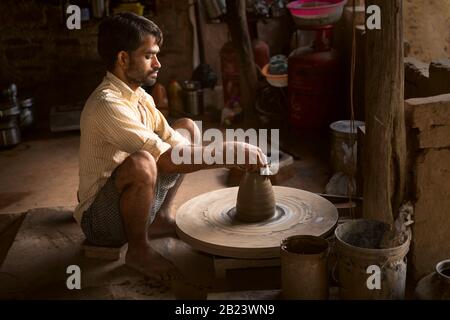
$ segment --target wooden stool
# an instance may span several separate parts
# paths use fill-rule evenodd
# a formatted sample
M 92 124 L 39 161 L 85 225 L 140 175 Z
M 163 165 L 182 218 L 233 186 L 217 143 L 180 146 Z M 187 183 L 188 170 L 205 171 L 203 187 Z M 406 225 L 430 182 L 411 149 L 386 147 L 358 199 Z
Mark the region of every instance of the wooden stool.
M 121 259 L 126 251 L 128 244 L 125 244 L 119 247 L 102 246 L 98 246 L 91 244 L 86 239 L 83 243 L 84 256 L 88 258 L 93 258 L 107 260 L 113 260 L 113 261 Z
M 280 258 L 258 259 L 242 259 L 213 256 L 214 269 L 215 273 L 215 277 L 219 279 L 222 278 L 226 278 L 226 274 L 227 270 L 236 269 L 260 268 L 273 267 L 280 267 Z

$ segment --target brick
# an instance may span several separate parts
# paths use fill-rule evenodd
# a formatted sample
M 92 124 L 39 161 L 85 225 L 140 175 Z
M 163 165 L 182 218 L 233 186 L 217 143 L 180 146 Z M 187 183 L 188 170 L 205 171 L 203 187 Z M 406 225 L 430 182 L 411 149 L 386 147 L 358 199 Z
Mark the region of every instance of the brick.
M 442 59 L 434 61 L 430 64 L 430 87 L 432 95 L 437 95 L 450 93 L 450 59 Z
M 40 27 L 45 26 L 46 22 L 46 17 L 44 13 L 45 7 L 40 5 L 36 2 L 32 1 L 26 2 L 18 8 L 21 10 L 17 10 L 12 13 L 13 19 L 17 26 L 30 27 Z
M 19 38 L 10 38 L 3 41 L 3 43 L 4 46 L 24 46 L 29 44 L 29 42 L 27 39 Z
M 30 46 L 16 47 L 11 47 L 6 49 L 5 51 L 5 55 L 6 57 L 10 62 L 20 60 L 27 60 L 32 59 L 37 55 L 35 54 L 43 49 L 43 47 L 39 45 L 28 45 Z
M 429 91 L 429 65 L 415 58 L 407 57 L 404 62 L 405 68 L 405 98 L 408 99 L 413 98 L 430 96 Z
M 89 258 L 93 258 L 107 260 L 118 260 L 123 257 L 125 253 L 127 248 L 127 244 L 119 247 L 113 247 L 95 246 L 85 241 L 83 244 L 83 249 L 85 257 Z
M 78 39 L 70 38 L 59 38 L 55 40 L 55 44 L 56 46 L 71 47 L 78 47 L 81 45 L 79 40 Z
M 405 101 L 405 111 L 407 114 L 407 118 L 408 126 L 412 128 L 417 128 L 421 131 L 425 131 L 437 126 L 450 126 L 450 93 L 445 95 L 441 95 L 424 98 L 418 98 L 410 99 Z
M 420 133 L 418 138 L 419 144 L 420 149 L 430 148 L 441 148 L 450 147 L 450 126 L 435 126 L 427 130 Z
M 56 28 L 60 28 L 64 27 L 63 20 L 63 16 L 65 19 L 65 15 L 64 17 L 60 5 L 54 5 L 52 6 L 46 6 L 44 11 L 45 17 L 46 22 L 48 27 Z

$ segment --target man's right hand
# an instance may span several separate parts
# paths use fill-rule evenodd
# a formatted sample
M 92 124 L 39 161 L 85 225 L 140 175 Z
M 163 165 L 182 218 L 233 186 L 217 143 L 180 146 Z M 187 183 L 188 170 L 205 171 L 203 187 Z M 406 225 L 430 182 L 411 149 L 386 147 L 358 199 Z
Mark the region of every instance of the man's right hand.
M 262 150 L 258 147 L 251 144 L 246 143 L 242 142 L 225 142 L 225 146 L 226 152 L 230 152 L 232 148 L 234 151 L 234 166 L 240 167 L 252 172 L 254 171 L 258 171 L 260 168 L 268 166 L 268 162 L 267 157 Z

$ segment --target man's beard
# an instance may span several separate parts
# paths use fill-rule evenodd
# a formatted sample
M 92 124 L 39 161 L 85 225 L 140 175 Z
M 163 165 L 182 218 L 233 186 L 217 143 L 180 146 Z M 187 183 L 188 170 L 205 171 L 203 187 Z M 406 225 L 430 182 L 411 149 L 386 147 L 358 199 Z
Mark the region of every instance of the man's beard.
M 132 64 L 126 75 L 128 81 L 140 87 L 141 86 L 153 86 L 157 81 L 157 77 L 150 77 L 151 75 L 159 70 L 159 68 L 154 68 L 156 69 L 151 70 L 151 72 L 144 73 L 140 71 Z
M 157 82 L 157 78 L 146 78 L 143 83 L 142 85 L 145 86 L 152 86 Z

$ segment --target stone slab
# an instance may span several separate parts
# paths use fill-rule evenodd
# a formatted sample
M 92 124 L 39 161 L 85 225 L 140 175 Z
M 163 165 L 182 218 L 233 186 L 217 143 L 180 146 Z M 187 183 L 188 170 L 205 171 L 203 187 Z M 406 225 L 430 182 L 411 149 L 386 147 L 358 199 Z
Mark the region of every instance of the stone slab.
M 450 149 L 428 149 L 423 152 L 416 161 L 416 180 L 415 184 L 416 188 L 415 192 L 417 199 L 415 203 L 414 216 L 415 223 L 412 225 L 413 237 L 411 245 L 411 253 L 408 267 L 415 281 L 417 281 L 424 276 L 434 270 L 436 264 L 440 261 L 450 257 L 450 243 L 449 239 L 450 221 Z
M 410 124 L 412 128 L 426 129 L 431 126 L 436 125 L 450 125 L 450 94 L 441 95 L 428 97 L 424 98 L 417 98 L 406 100 L 407 107 L 414 107 L 414 108 Z
M 405 73 L 405 98 L 407 99 L 419 97 L 424 97 L 429 96 L 429 64 L 412 57 L 408 57 L 404 59 Z

